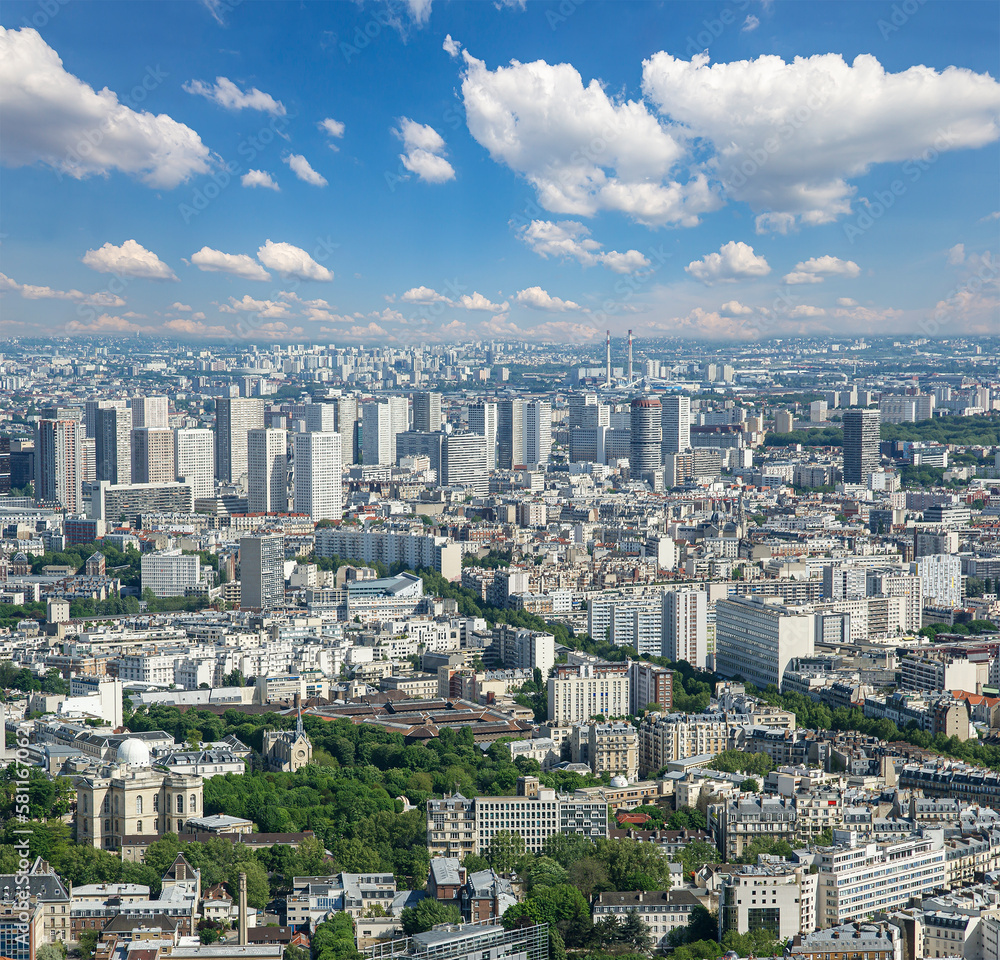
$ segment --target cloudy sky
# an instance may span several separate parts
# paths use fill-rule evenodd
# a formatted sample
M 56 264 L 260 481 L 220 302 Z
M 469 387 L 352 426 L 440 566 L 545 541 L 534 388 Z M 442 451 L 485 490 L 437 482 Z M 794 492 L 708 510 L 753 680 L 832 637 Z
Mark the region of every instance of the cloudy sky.
M 750 2 L 676 3 L 545 0 L 276 3 L 224 0 L 132 4 L 6 1 L 0 33 L 0 333 L 7 336 L 146 332 L 188 338 L 375 343 L 503 338 L 582 342 L 625 334 L 735 339 L 801 334 L 933 334 L 1000 333 L 997 287 L 1000 226 L 1000 4 L 935 0 L 888 3 Z

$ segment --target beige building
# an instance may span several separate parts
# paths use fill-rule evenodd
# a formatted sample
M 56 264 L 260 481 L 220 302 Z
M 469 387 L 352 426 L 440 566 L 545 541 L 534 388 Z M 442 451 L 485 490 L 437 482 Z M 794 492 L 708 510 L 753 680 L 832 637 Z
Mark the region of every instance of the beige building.
M 626 721 L 613 721 L 605 723 L 593 722 L 574 726 L 570 741 L 572 761 L 578 763 L 587 763 L 596 777 L 608 772 L 611 776 L 621 775 L 632 781 L 638 777 L 638 735 L 634 726 Z
M 300 712 L 295 731 L 264 731 L 263 736 L 263 754 L 270 770 L 282 772 L 294 772 L 310 763 L 312 758 L 312 745 L 304 732 Z
M 139 739 L 127 739 L 119 746 L 115 760 L 102 768 L 99 775 L 77 778 L 77 842 L 108 850 L 119 849 L 125 836 L 146 836 L 185 832 L 186 821 L 203 813 L 203 780 L 199 776 L 175 774 L 152 766 L 148 747 Z

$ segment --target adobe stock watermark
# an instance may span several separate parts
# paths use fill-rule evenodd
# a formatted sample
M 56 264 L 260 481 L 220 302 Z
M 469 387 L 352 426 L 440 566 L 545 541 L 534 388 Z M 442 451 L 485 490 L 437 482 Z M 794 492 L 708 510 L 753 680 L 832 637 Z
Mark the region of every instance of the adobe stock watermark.
M 585 0 L 561 0 L 557 5 L 547 8 L 545 13 L 546 21 L 552 31 L 556 30 L 559 26 L 567 21 L 584 4 Z
M 63 162 L 56 170 L 57 179 L 62 180 L 65 174 L 70 174 L 103 143 L 114 122 L 113 116 L 108 114 L 95 126 L 86 131 L 74 146 L 68 147 Z M 140 82 L 132 87 L 128 94 L 117 99 L 120 104 L 134 111 L 162 84 L 169 74 L 158 65 L 154 67 L 147 67 L 145 74 Z
M 943 132 L 936 136 L 934 142 L 919 155 L 906 161 L 901 168 L 903 179 L 897 178 L 890 182 L 885 190 L 876 190 L 872 199 L 868 200 L 866 207 L 853 221 L 844 223 L 843 227 L 845 236 L 852 244 L 870 230 L 921 177 L 935 164 L 942 154 L 952 145 L 954 138 L 951 134 Z
M 692 57 L 705 51 L 729 29 L 739 21 L 740 15 L 746 13 L 750 6 L 750 0 L 735 0 L 720 11 L 718 17 L 703 20 L 701 25 L 703 29 L 694 36 L 688 35 L 685 50 L 688 56 Z
M 21 25 L 41 31 L 71 0 L 39 0 L 37 11 L 29 18 L 23 16 Z
M 983 256 L 975 273 L 949 292 L 943 300 L 938 303 L 932 315 L 919 321 L 920 328 L 927 336 L 936 336 L 953 321 L 953 315 L 961 306 L 961 301 L 966 297 L 978 294 L 987 286 L 995 285 L 1000 275 L 1000 268 L 995 257 L 988 250 Z
M 876 26 L 883 40 L 886 40 L 905 26 L 914 15 L 923 8 L 928 0 L 903 0 L 903 2 L 892 5 L 888 19 L 881 18 L 877 21 Z

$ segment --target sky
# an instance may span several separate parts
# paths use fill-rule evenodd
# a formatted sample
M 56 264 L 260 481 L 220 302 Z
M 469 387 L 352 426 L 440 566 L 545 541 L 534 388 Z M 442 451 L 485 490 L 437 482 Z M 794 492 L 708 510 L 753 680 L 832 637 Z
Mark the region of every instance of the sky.
M 703 3 L 576 0 L 267 2 L 216 0 L 130 4 L 62 0 L 6 1 L 0 13 L 0 330 L 4 337 L 152 335 L 185 340 L 399 345 L 488 339 L 586 344 L 624 335 L 746 341 L 789 336 L 948 336 L 1000 334 L 997 261 L 1000 245 L 1000 3 L 948 0 L 824 3 L 733 1 Z

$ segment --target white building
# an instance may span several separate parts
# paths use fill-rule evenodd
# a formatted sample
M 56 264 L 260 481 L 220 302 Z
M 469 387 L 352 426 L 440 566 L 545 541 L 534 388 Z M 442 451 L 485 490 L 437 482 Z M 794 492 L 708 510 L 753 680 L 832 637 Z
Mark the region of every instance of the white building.
M 196 554 L 182 554 L 179 549 L 157 553 L 147 553 L 141 557 L 141 586 L 143 591 L 150 590 L 158 597 L 171 597 L 184 596 L 189 588 L 195 588 L 201 580 L 200 557 Z
M 248 431 L 248 503 L 250 512 L 266 514 L 287 512 L 287 442 L 285 429 L 256 428 Z
M 958 556 L 946 554 L 936 554 L 922 557 L 915 564 L 920 577 L 923 599 L 935 605 L 957 608 L 962 604 L 962 579 L 961 560 Z
M 397 434 L 408 429 L 409 410 L 407 397 L 383 397 L 378 400 L 364 403 L 362 407 L 362 457 L 365 465 L 396 465 L 396 449 L 395 438 Z
M 585 664 L 574 668 L 564 667 L 548 680 L 548 720 L 566 723 L 581 723 L 594 716 L 619 717 L 628 715 L 630 705 L 627 666 L 609 666 Z
M 468 413 L 468 423 L 470 431 L 486 438 L 487 469 L 491 472 L 496 469 L 497 437 L 497 403 L 487 401 L 480 401 L 469 405 Z
M 341 520 L 343 510 L 342 473 L 342 438 L 338 432 L 311 432 L 296 435 L 294 441 L 294 456 L 295 478 L 294 508 L 296 513 L 305 513 L 314 520 Z
M 787 606 L 774 599 L 733 597 L 716 603 L 716 670 L 724 676 L 739 677 L 762 688 L 772 684 L 780 688 L 785 671 L 791 659 L 814 656 L 815 619 L 812 611 L 803 607 Z
M 681 589 L 665 593 L 662 602 L 662 656 L 675 661 L 683 660 L 700 669 L 706 669 L 708 655 L 707 632 L 707 594 L 702 590 Z
M 798 934 L 812 932 L 816 926 L 816 913 L 818 874 L 810 874 L 807 867 L 782 862 L 743 867 L 741 873 L 728 875 L 719 891 L 719 939 L 729 930 L 745 933 L 766 927 L 772 929 L 777 940 L 785 941 Z
M 191 486 L 193 498 L 198 499 L 212 497 L 214 492 L 214 436 L 212 430 L 205 428 L 180 428 L 175 431 L 174 454 L 174 469 L 175 479 L 185 482 Z
M 552 445 L 552 413 L 550 401 L 538 401 L 527 402 L 524 407 L 524 420 L 523 435 L 525 463 L 531 465 L 548 463 Z

